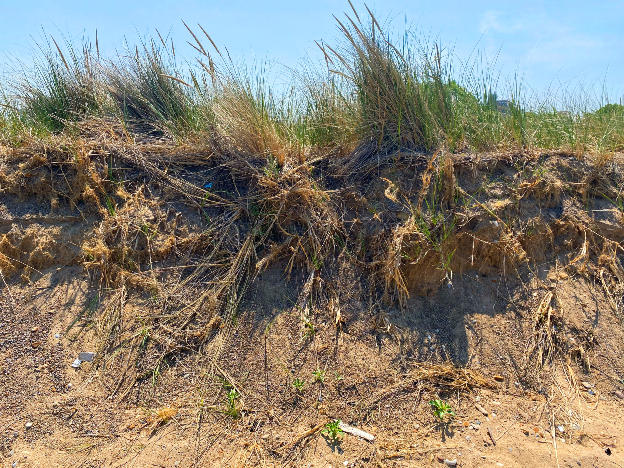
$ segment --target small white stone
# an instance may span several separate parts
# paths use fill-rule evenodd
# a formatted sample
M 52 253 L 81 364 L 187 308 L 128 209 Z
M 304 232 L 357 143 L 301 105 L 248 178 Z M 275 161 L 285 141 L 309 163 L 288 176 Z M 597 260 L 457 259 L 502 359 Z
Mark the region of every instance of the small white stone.
M 34 424 L 30 421 L 29 421 L 25 424 L 25 428 L 28 429 L 30 429 L 33 425 Z
M 95 353 L 93 352 L 80 352 L 78 355 L 78 360 L 85 362 L 92 362 L 95 356 Z

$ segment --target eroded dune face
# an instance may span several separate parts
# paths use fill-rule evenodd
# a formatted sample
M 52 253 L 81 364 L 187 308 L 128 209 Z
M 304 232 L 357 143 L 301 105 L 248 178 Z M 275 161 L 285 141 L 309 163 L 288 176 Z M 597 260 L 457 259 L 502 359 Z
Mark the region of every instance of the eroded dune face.
M 129 151 L 108 143 L 104 152 L 95 144 L 78 159 L 59 151 L 11 150 L 1 156 L 0 179 L 1 358 L 4 446 L 33 466 L 49 459 L 62 466 L 75 457 L 100 464 L 161 462 L 168 464 L 217 463 L 225 456 L 234 463 L 388 463 L 395 459 L 418 464 L 434 451 L 443 459 L 459 458 L 469 466 L 486 458 L 510 464 L 551 462 L 553 441 L 560 459 L 602 463 L 605 449 L 620 450 L 614 437 L 620 405 L 624 334 L 622 327 L 624 214 L 621 207 L 624 167 L 615 159 L 603 166 L 569 155 L 448 155 L 435 164 L 424 154 L 405 154 L 355 182 L 329 175 L 340 158 L 275 172 L 264 169 L 260 161 L 181 153 L 173 167 L 177 147 L 143 142 Z M 309 443 L 333 418 L 355 424 L 376 435 L 372 444 L 347 433 L 341 440 L 341 452 Z M 441 426 L 456 448 L 445 448 L 433 432 L 429 399 L 450 402 L 456 416 Z M 95 351 L 95 359 L 74 370 L 70 365 L 81 351 Z M 583 442 L 602 434 L 600 451 Z M 69 448 L 97 442 L 70 457 Z M 589 409 L 600 399 L 601 410 Z

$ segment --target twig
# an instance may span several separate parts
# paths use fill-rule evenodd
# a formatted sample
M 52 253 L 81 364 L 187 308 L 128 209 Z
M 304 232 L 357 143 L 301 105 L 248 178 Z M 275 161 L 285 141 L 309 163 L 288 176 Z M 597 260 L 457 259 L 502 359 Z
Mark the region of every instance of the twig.
M 285 450 L 285 451 L 289 451 L 297 445 L 304 439 L 313 435 L 322 429 L 325 425 L 325 423 L 320 423 L 315 426 L 302 434 L 289 444 Z
M 551 429 L 551 434 L 553 442 L 553 445 L 555 453 L 557 468 L 559 468 L 559 463 L 557 446 L 556 439 L 555 425 L 554 414 L 555 413 L 551 412 L 551 422 L 552 420 Z
M 496 446 L 496 440 L 493 435 L 493 431 L 492 433 L 491 428 L 488 427 L 487 430 L 488 435 L 494 446 Z
M 268 363 L 267 340 L 267 335 L 265 331 L 264 342 L 264 363 L 265 379 L 266 395 L 266 399 L 267 403 L 269 403 L 270 397 L 269 376 L 268 369 Z
M 369 442 L 375 441 L 375 436 L 358 428 L 349 425 L 342 422 L 340 422 L 339 427 L 342 431 L 361 438 Z
M 16 303 L 9 287 L 7 283 L 3 274 L 2 270 L 0 268 L 0 277 L 8 293 L 9 299 L 10 297 L 11 310 L 14 314 L 15 313 Z
M 502 433 L 499 437 L 496 438 L 496 442 L 500 441 L 509 430 L 510 428 L 515 426 L 516 424 L 516 420 L 513 421 Z

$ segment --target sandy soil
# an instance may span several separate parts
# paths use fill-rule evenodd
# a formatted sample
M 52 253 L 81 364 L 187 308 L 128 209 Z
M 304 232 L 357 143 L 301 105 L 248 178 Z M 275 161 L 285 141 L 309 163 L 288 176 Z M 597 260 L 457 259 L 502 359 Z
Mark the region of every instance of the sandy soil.
M 177 331 L 151 325 L 162 309 L 156 294 L 145 288 L 103 284 L 93 269 L 85 269 L 84 245 L 99 225 L 99 216 L 6 189 L 0 191 L 0 250 L 7 275 L 0 278 L 0 450 L 3 466 L 163 466 L 304 466 L 623 467 L 624 459 L 624 333 L 614 292 L 618 273 L 607 264 L 609 250 L 584 252 L 588 230 L 621 245 L 624 229 L 616 212 L 596 201 L 589 213 L 557 184 L 576 163 L 563 159 L 553 162 L 562 172 L 543 185 L 530 181 L 513 209 L 529 226 L 517 244 L 531 261 L 513 272 L 507 256 L 490 247 L 500 234 L 500 224 L 480 219 L 465 223 L 465 231 L 484 240 L 480 247 L 457 234 L 452 278 L 441 281 L 439 270 L 407 263 L 403 270 L 410 293 L 402 307 L 395 301 L 373 303 L 356 267 L 344 266 L 335 285 L 314 272 L 296 271 L 287 276 L 287 264 L 278 262 L 256 276 L 240 305 L 238 314 L 228 324 L 211 320 L 196 331 L 215 338 L 197 345 L 190 335 L 173 346 Z M 485 199 L 498 214 L 509 211 L 504 177 L 514 171 L 510 163 L 489 184 Z M 371 443 L 346 432 L 333 441 L 323 429 L 336 418 L 375 436 Z M 336 291 L 335 299 L 320 307 L 300 306 L 301 291 Z M 455 416 L 436 420 L 429 402 L 440 397 L 452 407 Z M 369 204 L 384 199 L 385 184 L 379 183 L 367 195 Z M 73 369 L 72 362 L 83 351 L 95 352 L 95 359 Z M 201 294 L 202 284 L 183 292 L 189 296 Z M 226 341 L 214 330 L 229 330 Z M 298 379 L 304 383 L 300 391 L 292 384 Z
M 447 377 L 424 377 L 428 369 L 414 355 L 402 362 L 395 360 L 399 345 L 391 335 L 383 338 L 381 346 L 356 324 L 337 338 L 330 325 L 320 325 L 309 348 L 301 352 L 290 328 L 297 328 L 298 317 L 283 311 L 272 317 L 269 333 L 241 329 L 240 338 L 250 340 L 232 348 L 218 364 L 242 390 L 244 402 L 241 419 L 235 420 L 223 413 L 226 392 L 203 374 L 206 367 L 194 356 L 187 356 L 163 373 L 158 382 L 131 398 L 108 397 L 112 389 L 102 387 L 102 370 L 87 362 L 77 371 L 70 366 L 80 350 L 90 350 L 88 332 L 80 337 L 65 330 L 88 303 L 89 287 L 76 267 L 65 273 L 51 272 L 29 287 L 11 286 L 11 297 L 4 293 L 0 326 L 2 341 L 2 443 L 6 466 L 100 466 L 249 466 L 258 464 L 304 466 L 435 466 L 445 459 L 458 461 L 458 466 L 623 466 L 624 460 L 622 449 L 624 401 L 615 394 L 623 365 L 612 361 L 622 350 L 605 348 L 598 352 L 590 372 L 558 368 L 543 382 L 544 394 L 525 389 L 514 367 L 516 314 L 479 314 L 463 318 L 463 323 L 451 330 L 451 342 L 464 339 L 470 368 L 484 375 L 483 385 L 466 391 L 449 391 L 435 383 Z M 335 448 L 318 431 L 292 446 L 307 430 L 335 418 L 354 423 L 377 437 L 371 444 L 347 433 Z M 437 424 L 427 403 L 441 392 L 457 414 L 449 424 Z M 572 282 L 564 289 L 580 303 L 590 300 L 591 294 Z M 440 348 L 448 330 L 432 329 L 429 350 Z M 296 375 L 307 381 L 300 397 L 289 384 Z M 156 413 L 163 408 L 173 408 L 171 420 L 161 421 Z M 323 384 L 312 382 L 316 367 L 326 370 Z M 598 315 L 598 328 L 609 328 L 609 318 Z M 268 362 L 254 350 L 266 344 Z M 611 330 L 614 340 L 624 343 L 621 331 Z

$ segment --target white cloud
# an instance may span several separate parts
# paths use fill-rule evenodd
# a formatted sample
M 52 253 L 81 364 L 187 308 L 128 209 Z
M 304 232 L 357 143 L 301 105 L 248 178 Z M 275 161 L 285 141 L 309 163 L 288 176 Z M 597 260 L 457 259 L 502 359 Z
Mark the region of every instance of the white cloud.
M 553 65 L 558 65 L 581 59 L 590 58 L 594 55 L 601 55 L 605 45 L 602 40 L 571 31 L 566 31 L 553 37 L 542 40 L 530 47 L 524 56 L 524 60 L 528 63 L 533 64 L 547 63 Z
M 504 16 L 500 12 L 493 10 L 487 10 L 482 16 L 479 27 L 479 31 L 483 34 L 490 32 L 503 33 L 508 33 L 517 32 L 527 28 L 524 23 L 518 19 L 513 20 Z
M 479 29 L 490 43 L 504 41 L 506 54 L 511 54 L 515 62 L 519 64 L 542 65 L 557 68 L 570 63 L 574 63 L 602 55 L 606 45 L 604 40 L 597 35 L 592 36 L 577 30 L 553 17 L 549 16 L 542 10 L 529 10 L 515 16 L 488 9 L 482 14 Z

